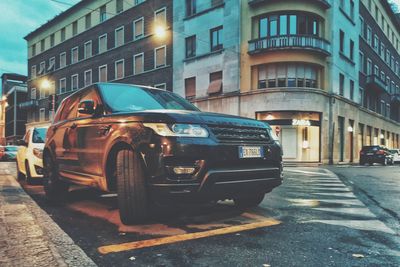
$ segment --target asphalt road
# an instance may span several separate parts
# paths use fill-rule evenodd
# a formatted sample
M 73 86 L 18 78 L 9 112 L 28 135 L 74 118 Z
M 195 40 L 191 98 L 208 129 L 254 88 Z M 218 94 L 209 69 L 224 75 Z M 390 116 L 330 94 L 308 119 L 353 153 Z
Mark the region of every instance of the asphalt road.
M 54 206 L 45 201 L 43 190 L 41 185 L 29 186 L 22 183 L 25 189 L 33 198 L 88 255 L 100 266 L 358 266 L 400 266 L 400 242 L 399 211 L 400 167 L 337 167 L 328 169 L 338 173 L 339 177 L 325 168 L 286 168 L 284 184 L 266 196 L 262 204 L 257 208 L 244 211 L 236 209 L 230 201 L 206 205 L 181 205 L 171 208 L 164 207 L 160 215 L 153 218 L 145 225 L 125 226 L 120 223 L 115 196 L 102 194 L 94 190 L 76 187 L 71 191 L 65 206 Z

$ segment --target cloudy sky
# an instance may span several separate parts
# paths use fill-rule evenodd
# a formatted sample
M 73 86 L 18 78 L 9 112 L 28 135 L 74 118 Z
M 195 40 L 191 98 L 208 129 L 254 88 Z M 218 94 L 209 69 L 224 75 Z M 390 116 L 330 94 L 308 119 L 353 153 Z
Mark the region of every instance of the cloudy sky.
M 61 12 L 65 10 L 75 3 L 79 2 L 79 0 L 0 0 L 0 12 L 1 10 L 0 23 L 0 75 L 5 72 L 14 72 L 26 75 L 27 71 L 27 50 L 26 43 L 23 37 Z M 390 0 L 398 5 L 400 7 L 400 0 Z

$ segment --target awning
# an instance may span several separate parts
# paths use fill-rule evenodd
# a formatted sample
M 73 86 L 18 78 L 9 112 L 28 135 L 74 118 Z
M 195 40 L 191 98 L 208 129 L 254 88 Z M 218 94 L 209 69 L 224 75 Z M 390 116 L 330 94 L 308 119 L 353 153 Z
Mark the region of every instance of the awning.
M 212 81 L 209 85 L 207 93 L 210 95 L 211 94 L 216 94 L 221 92 L 222 90 L 222 79 L 217 79 L 219 80 Z

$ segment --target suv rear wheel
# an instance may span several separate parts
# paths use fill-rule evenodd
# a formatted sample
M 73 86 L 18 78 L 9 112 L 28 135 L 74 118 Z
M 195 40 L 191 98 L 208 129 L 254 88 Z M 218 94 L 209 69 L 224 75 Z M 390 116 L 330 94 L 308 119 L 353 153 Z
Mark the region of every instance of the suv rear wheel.
M 234 198 L 234 204 L 240 208 L 256 207 L 257 206 L 263 201 L 265 194 L 263 193 L 259 193 L 251 196 L 236 198 Z
M 131 224 L 143 222 L 147 217 L 149 204 L 145 182 L 145 177 L 141 160 L 137 154 L 132 149 L 122 149 L 117 153 L 116 168 L 118 201 L 120 213 L 120 217 L 123 224 Z
M 43 161 L 44 165 L 43 172 L 43 183 L 46 196 L 50 201 L 58 202 L 62 201 L 66 199 L 69 188 L 69 184 L 63 181 L 59 178 L 58 166 L 53 160 L 50 155 L 45 155 Z

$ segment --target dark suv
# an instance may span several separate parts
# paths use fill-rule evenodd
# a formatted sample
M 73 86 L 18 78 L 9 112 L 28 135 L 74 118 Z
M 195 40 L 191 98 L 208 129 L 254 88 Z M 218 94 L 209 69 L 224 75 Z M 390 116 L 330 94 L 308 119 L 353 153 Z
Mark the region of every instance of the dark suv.
M 263 199 L 265 194 L 282 183 L 282 152 L 279 143 L 275 141 L 267 124 L 256 120 L 220 114 L 202 112 L 186 100 L 171 92 L 145 87 L 121 84 L 99 83 L 76 92 L 63 100 L 48 131 L 47 138 L 43 154 L 44 164 L 44 186 L 47 197 L 51 200 L 64 200 L 70 183 L 95 187 L 105 191 L 117 192 L 121 221 L 126 224 L 140 222 L 146 218 L 152 204 L 167 200 L 210 200 L 233 199 L 240 207 L 257 206 Z
M 394 157 L 392 153 L 386 148 L 381 146 L 363 146 L 361 151 L 360 152 L 360 165 L 364 165 L 367 163 L 371 165 L 374 163 L 379 163 L 383 165 L 387 165 L 388 164 L 393 165 L 394 163 Z

